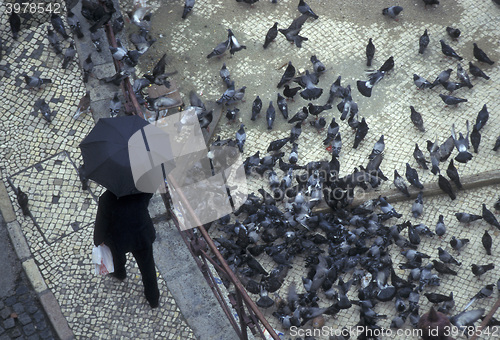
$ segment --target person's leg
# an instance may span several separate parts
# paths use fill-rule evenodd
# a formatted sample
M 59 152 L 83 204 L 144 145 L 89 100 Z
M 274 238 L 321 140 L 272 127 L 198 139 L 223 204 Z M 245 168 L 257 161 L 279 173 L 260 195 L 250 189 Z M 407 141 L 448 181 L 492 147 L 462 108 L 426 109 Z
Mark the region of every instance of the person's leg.
M 159 292 L 157 280 L 155 264 L 153 254 L 153 248 L 151 244 L 150 246 L 144 249 L 133 251 L 133 255 L 137 262 L 139 269 L 141 273 L 144 287 L 144 292 L 147 300 L 152 308 L 158 307 L 159 301 Z
M 113 257 L 114 271 L 114 272 L 110 274 L 112 276 L 122 281 L 126 278 L 126 271 L 125 267 L 126 261 L 126 254 L 117 251 L 113 244 L 109 243 L 111 244 L 107 244 L 111 251 Z

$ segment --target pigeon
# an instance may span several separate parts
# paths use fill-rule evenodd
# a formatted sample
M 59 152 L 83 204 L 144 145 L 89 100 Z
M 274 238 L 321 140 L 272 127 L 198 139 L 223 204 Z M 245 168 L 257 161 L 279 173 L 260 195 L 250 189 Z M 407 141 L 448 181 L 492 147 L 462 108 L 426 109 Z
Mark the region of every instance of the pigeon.
M 299 48 L 302 46 L 302 41 L 306 41 L 309 39 L 301 36 L 299 35 L 301 28 L 302 30 L 302 26 L 309 17 L 308 15 L 304 14 L 302 14 L 302 15 L 295 19 L 293 21 L 290 26 L 286 29 L 278 29 L 278 31 L 284 35 L 287 40 L 293 43 Z
M 481 318 L 485 311 L 483 308 L 478 309 L 469 311 L 464 311 L 458 314 L 453 316 L 450 318 L 450 322 L 461 332 L 466 332 L 468 328 L 466 327 L 469 327 L 475 323 L 475 322 Z
M 56 54 L 62 54 L 62 51 L 59 40 L 57 36 L 54 31 L 49 28 L 48 29 L 48 33 L 47 37 Z
M 473 129 L 470 135 L 470 140 L 473 147 L 474 153 L 478 153 L 478 149 L 481 139 L 481 135 L 479 131 L 478 130 L 476 125 L 473 125 Z
M 454 270 L 449 267 L 444 263 L 436 260 L 432 260 L 433 266 L 433 267 L 438 273 L 456 276 L 458 273 Z
M 458 189 L 463 189 L 458 172 L 455 166 L 454 167 L 453 158 L 450 162 L 446 172 L 447 176 L 454 182 Z
M 499 199 L 494 203 L 494 207 L 497 212 L 500 211 L 500 196 Z
M 233 104 L 238 101 L 240 101 L 244 102 L 243 98 L 245 94 L 246 88 L 246 86 L 244 86 L 236 90 L 235 91 L 234 95 L 227 101 L 227 104 Z
M 118 96 L 118 92 L 116 93 L 115 93 L 113 97 L 110 101 L 109 108 L 110 113 L 110 117 L 116 117 L 119 113 L 121 110 L 122 105 L 121 101 Z
M 438 247 L 438 252 L 439 260 L 443 262 L 443 263 L 452 264 L 459 266 L 462 264 L 456 260 L 450 253 L 440 247 Z
M 123 30 L 125 23 L 122 15 L 120 15 L 120 16 L 114 19 L 112 25 L 113 32 L 115 35 L 115 36 Z M 69 24 L 69 19 L 68 22 Z
M 44 99 L 38 99 L 35 103 L 35 107 L 39 110 L 43 118 L 48 122 L 52 122 L 52 117 L 55 116 L 55 113 L 51 111 L 49 106 L 45 101 Z
M 461 98 L 456 97 L 448 95 L 439 94 L 439 95 L 444 103 L 447 105 L 456 105 L 460 103 L 467 102 L 467 99 Z
M 334 157 L 338 158 L 340 154 L 342 146 L 341 134 L 339 133 L 337 133 L 335 137 L 331 143 L 331 146 L 329 147 L 332 154 L 332 157 Z
M 21 21 L 19 16 L 15 11 L 11 11 L 9 18 L 9 22 L 13 39 L 16 40 L 18 39 L 19 34 L 21 25 Z
M 492 263 L 484 265 L 471 264 L 471 270 L 474 275 L 479 278 L 482 275 L 489 271 L 494 269 L 495 267 L 496 266 Z
M 445 43 L 444 40 L 440 40 L 442 53 L 446 56 L 458 59 L 458 60 L 462 60 L 463 58 L 456 53 L 453 48 Z
M 403 193 L 406 197 L 410 197 L 410 194 L 407 187 L 406 183 L 404 181 L 403 177 L 399 175 L 398 171 L 395 168 L 394 173 L 394 180 L 393 182 L 397 189 Z
M 449 36 L 453 39 L 455 39 L 455 40 L 459 38 L 461 34 L 461 31 L 459 29 L 450 27 L 446 27 L 446 31 Z
M 254 121 L 255 121 L 257 117 L 260 113 L 262 108 L 262 101 L 258 95 L 254 101 L 253 100 L 252 107 L 252 111 L 251 120 Z
M 187 15 L 191 12 L 195 4 L 195 0 L 185 0 L 183 11 L 181 18 L 184 19 L 186 19 Z
M 66 17 L 68 24 L 72 31 L 77 37 L 78 39 L 82 39 L 84 36 L 81 30 L 81 24 L 79 20 L 71 10 L 70 9 L 67 13 L 67 17 Z
M 91 58 L 91 53 L 89 53 L 88 57 L 84 60 L 82 68 L 83 68 L 83 82 L 85 83 L 89 82 L 88 81 L 89 76 L 93 69 L 93 62 Z
M 335 137 L 339 131 L 339 127 L 338 122 L 337 124 L 334 117 L 333 117 L 331 122 L 328 127 L 327 132 L 327 136 L 326 138 L 323 142 L 324 145 L 328 145 Z
M 295 67 L 293 66 L 291 60 L 290 62 L 289 60 L 288 65 L 280 81 L 277 86 L 277 88 L 279 88 L 293 79 L 295 75 Z
M 422 151 L 419 148 L 417 143 L 415 143 L 415 148 L 413 154 L 414 157 L 417 162 L 423 169 L 427 170 L 428 168 L 427 164 L 428 162 L 425 158 Z
M 484 287 L 475 295 L 473 297 L 468 304 L 464 307 L 464 311 L 468 309 L 476 300 L 485 298 L 489 297 L 493 294 L 494 284 L 489 284 Z
M 412 206 L 412 214 L 414 218 L 416 218 L 420 217 L 423 211 L 423 193 L 424 192 L 420 191 L 417 197 Z
M 26 216 L 30 215 L 30 211 L 28 206 L 29 200 L 28 196 L 25 192 L 24 193 L 18 185 L 16 193 L 17 199 L 17 200 L 21 208 L 23 215 Z
M 77 111 L 76 112 L 73 116 L 74 119 L 78 119 L 81 115 L 82 114 L 88 112 L 90 108 L 91 100 L 90 95 L 90 91 L 86 91 L 86 94 L 81 98 L 77 107 Z
M 109 46 L 110 51 L 112 55 L 114 60 L 120 61 L 124 60 L 127 56 L 127 49 L 123 47 L 121 42 L 119 38 L 117 38 L 116 41 L 117 47 Z
M 304 0 L 299 0 L 298 9 L 299 12 L 305 15 L 312 17 L 313 19 L 317 19 L 319 18 L 318 15 L 316 15 L 307 3 L 306 4 Z
M 301 87 L 290 88 L 289 85 L 285 84 L 284 86 L 283 95 L 288 98 L 286 99 L 292 99 L 293 101 L 293 98 L 301 88 Z
M 366 48 L 367 66 L 371 66 L 374 55 L 376 50 L 371 38 L 370 37 L 367 45 Z
M 226 52 L 230 45 L 230 39 L 225 40 L 227 41 L 222 42 L 215 47 L 212 52 L 207 55 L 207 59 L 209 59 L 215 56 L 221 56 Z
M 265 41 L 263 47 L 265 50 L 269 45 L 270 43 L 276 39 L 278 32 L 278 27 L 277 29 L 278 23 L 279 22 L 275 22 L 273 26 L 270 28 L 266 34 Z
M 465 138 L 464 137 L 460 132 L 458 140 L 456 136 L 454 124 L 452 124 L 452 135 L 454 142 L 455 146 L 457 149 L 459 153 L 455 158 L 455 160 L 461 163 L 467 163 L 471 158 L 472 160 L 472 156 L 473 155 L 468 152 L 469 144 L 469 124 L 467 119 L 466 123 L 467 129 L 467 134 Z
M 306 74 L 302 78 L 305 82 L 305 89 L 299 93 L 302 98 L 306 100 L 312 100 L 316 99 L 320 97 L 323 91 L 323 89 L 316 87 L 313 82 L 310 74 L 308 70 L 306 70 Z
M 269 106 L 266 112 L 266 118 L 267 126 L 268 130 L 271 130 L 273 128 L 273 124 L 275 119 L 275 110 L 271 100 Z
M 273 151 L 274 152 L 278 151 L 279 150 L 285 145 L 289 142 L 290 138 L 288 137 L 285 138 L 277 140 L 271 142 L 267 150 L 267 152 Z
M 394 67 L 394 59 L 392 55 L 391 57 L 389 57 L 379 69 L 379 71 L 387 73 L 387 72 L 391 71 Z
M 364 117 L 363 117 L 356 131 L 353 147 L 354 149 L 358 149 L 357 148 L 366 135 L 367 135 L 369 128 L 366 122 Z
M 241 153 L 243 153 L 243 147 L 246 140 L 246 133 L 244 129 L 245 124 L 241 124 L 239 130 L 237 131 L 235 136 L 237 145 L 240 152 Z
M 422 132 L 425 132 L 425 129 L 423 123 L 422 115 L 417 111 L 415 109 L 413 106 L 410 106 L 411 114 L 410 116 L 411 120 L 415 127 Z
M 229 87 L 231 83 L 230 74 L 230 73 L 226 66 L 226 62 L 225 64 L 224 62 L 219 72 L 219 75 L 226 85 L 226 87 Z
M 370 79 L 368 81 L 364 81 L 358 80 L 356 84 L 357 84 L 358 91 L 364 96 L 366 97 L 370 97 L 372 92 L 373 87 L 384 77 L 385 73 L 386 72 L 380 71 L 376 71 L 370 75 Z
M 74 41 L 71 41 L 70 46 L 66 49 L 62 66 L 63 69 L 66 69 L 71 61 L 72 61 L 76 54 L 76 51 L 74 45 Z
M 321 117 L 317 120 L 310 121 L 310 125 L 315 128 L 318 132 L 319 133 L 323 130 L 326 125 L 326 119 L 323 117 Z
M 314 73 L 319 74 L 320 74 L 326 70 L 326 68 L 324 64 L 319 60 L 317 58 L 314 54 L 313 56 L 311 56 L 310 60 L 313 66 L 313 69 Z
M 488 209 L 487 208 L 485 204 L 483 202 L 482 207 L 482 218 L 489 224 L 499 229 L 500 229 L 500 224 L 492 212 Z
M 395 19 L 397 15 L 398 15 L 403 11 L 403 7 L 399 6 L 391 6 L 383 9 L 382 12 L 383 15 L 388 16 L 393 19 Z
M 456 197 L 455 193 L 454 193 L 450 183 L 445 177 L 440 174 L 439 173 L 438 184 L 441 190 L 447 194 L 448 194 L 452 201 L 456 199 Z
M 292 145 L 292 149 L 290 153 L 288 161 L 292 164 L 296 164 L 298 160 L 298 154 L 297 149 L 298 151 L 298 145 L 297 143 L 293 143 Z
M 500 149 L 500 135 L 499 135 L 496 140 L 495 144 L 492 150 L 494 151 L 498 151 L 496 150 Z
M 226 118 L 227 118 L 229 123 L 235 122 L 237 116 L 240 110 L 237 108 L 231 108 L 226 111 Z
M 88 30 L 90 30 L 90 37 L 93 43 L 95 48 L 98 53 L 102 52 L 101 41 L 101 31 L 100 29 L 92 28 L 92 27 Z
M 374 159 L 377 155 L 382 154 L 385 148 L 384 137 L 384 135 L 381 135 L 381 136 L 377 142 L 375 144 L 369 156 L 367 157 L 371 160 Z
M 439 5 L 440 1 L 439 3 L 439 0 L 423 0 L 424 4 L 425 2 L 425 7 L 435 5 Z
M 89 181 L 85 173 L 85 168 L 83 164 L 79 166 L 77 170 L 80 181 L 82 185 L 82 190 L 86 190 L 89 188 L 88 181 Z
M 491 78 L 485 74 L 479 67 L 475 65 L 471 62 L 469 62 L 469 71 L 473 76 L 477 77 L 481 77 L 487 80 L 488 80 Z
M 430 39 L 428 35 L 427 29 L 426 28 L 424 32 L 421 37 L 420 35 L 419 42 L 419 53 L 422 54 L 423 54 L 427 47 L 430 41 Z
M 456 90 L 465 86 L 467 85 L 464 83 L 452 82 L 446 81 L 448 82 L 443 82 L 441 83 L 444 88 L 451 93 Z
M 433 83 L 433 87 L 443 83 L 449 80 L 450 77 L 453 70 L 450 68 L 446 70 L 439 73 L 441 74 L 438 75 Z
M 482 129 L 485 125 L 489 118 L 489 112 L 488 112 L 486 104 L 484 104 L 482 108 L 478 114 L 476 120 L 475 126 L 476 126 L 478 131 Z
M 491 251 L 492 243 L 492 238 L 490 234 L 489 234 L 487 230 L 486 229 L 481 239 L 483 247 L 486 251 L 487 255 L 492 255 Z
M 288 106 L 285 98 L 279 93 L 277 95 L 277 105 L 279 110 L 282 114 L 285 119 L 288 119 Z
M 53 12 L 51 14 L 51 23 L 55 31 L 62 35 L 64 39 L 68 39 L 70 37 L 69 36 L 66 32 L 63 22 L 60 16 Z
M 233 80 L 228 88 L 227 86 L 227 88 L 220 98 L 215 102 L 218 104 L 224 104 L 230 101 L 236 93 L 234 85 L 234 81 Z
M 297 122 L 295 126 L 292 127 L 290 135 L 290 142 L 293 143 L 298 139 L 302 131 L 301 126 L 302 126 L 302 122 Z
M 426 293 L 424 294 L 428 300 L 430 302 L 436 304 L 441 303 L 447 301 L 451 301 L 453 298 L 453 294 L 451 291 L 450 295 L 446 295 L 432 292 L 433 293 Z
M 341 85 L 341 76 L 338 76 L 338 77 L 335 82 L 331 85 L 329 93 L 329 97 L 327 101 L 328 104 L 332 104 L 335 98 L 339 98 L 343 96 L 343 88 Z
M 420 182 L 418 176 L 418 172 L 414 169 L 411 167 L 409 163 L 406 163 L 406 171 L 405 176 L 409 183 L 414 186 L 421 190 L 425 189 L 424 188 L 424 187 Z
M 439 237 L 443 236 L 446 232 L 446 227 L 444 223 L 444 219 L 443 215 L 439 215 L 437 225 L 436 223 L 435 231 L 436 235 L 440 236 Z
M 309 114 L 307 109 L 308 108 L 304 107 L 296 113 L 289 121 L 288 119 L 288 123 L 291 123 L 302 122 L 307 118 Z
M 463 68 L 460 63 L 457 63 L 457 76 L 459 80 L 469 88 L 472 88 L 473 86 L 467 73 Z
M 464 223 L 470 223 L 472 222 L 484 218 L 480 215 L 478 215 L 466 213 L 455 213 L 455 216 L 459 222 Z
M 476 59 L 481 62 L 487 63 L 487 64 L 491 65 L 495 62 L 491 60 L 490 60 L 486 53 L 478 47 L 477 43 L 473 43 L 474 48 L 473 49 L 473 54 Z
M 139 52 L 143 54 L 147 52 L 150 47 L 156 42 L 156 39 L 153 39 L 149 37 L 147 32 L 146 30 L 142 30 L 138 33 L 134 33 L 130 34 L 129 38 Z
M 333 107 L 329 104 L 321 105 L 314 105 L 311 103 L 308 104 L 308 108 L 309 114 L 310 114 L 317 117 L 319 114 L 326 110 L 328 110 L 332 108 Z
M 124 70 L 117 72 L 112 76 L 99 79 L 101 80 L 105 83 L 111 83 L 115 85 L 116 86 L 120 86 L 121 82 L 126 78 L 128 78 L 130 74 L 126 71 L 128 70 Z
M 241 45 L 236 38 L 231 29 L 227 29 L 228 33 L 228 38 L 230 42 L 230 54 L 233 55 L 237 52 L 243 50 L 241 49 L 246 49 L 246 47 L 245 45 Z
M 468 239 L 457 239 L 454 235 L 450 241 L 450 245 L 454 250 L 459 251 L 468 243 L 471 241 Z
M 26 84 L 26 88 L 29 89 L 37 88 L 41 88 L 43 85 L 52 83 L 52 80 L 47 78 L 40 78 L 35 76 L 31 76 L 25 75 L 24 78 Z
M 431 88 L 434 86 L 431 83 L 424 78 L 416 74 L 413 74 L 413 80 L 418 89 L 422 89 Z

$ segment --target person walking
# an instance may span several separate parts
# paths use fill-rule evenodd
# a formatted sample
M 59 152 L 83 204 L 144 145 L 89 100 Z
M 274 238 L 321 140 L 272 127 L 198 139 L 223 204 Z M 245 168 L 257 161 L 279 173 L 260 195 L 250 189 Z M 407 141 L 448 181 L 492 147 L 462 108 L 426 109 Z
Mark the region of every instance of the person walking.
M 94 244 L 97 246 L 103 243 L 109 247 L 113 257 L 114 271 L 111 275 L 122 281 L 126 278 L 126 253 L 131 252 L 137 262 L 142 278 L 146 298 L 152 308 L 159 307 L 159 293 L 152 245 L 156 237 L 156 232 L 148 210 L 148 206 L 153 194 L 147 193 L 141 193 L 119 197 L 119 198 L 107 189 L 99 199 L 94 231 Z

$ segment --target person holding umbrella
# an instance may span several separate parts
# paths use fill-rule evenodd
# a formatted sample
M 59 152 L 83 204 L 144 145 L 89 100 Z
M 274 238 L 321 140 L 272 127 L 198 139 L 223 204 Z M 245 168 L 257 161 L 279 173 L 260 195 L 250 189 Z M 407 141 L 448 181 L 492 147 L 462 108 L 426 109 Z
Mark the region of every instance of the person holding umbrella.
M 152 308 L 159 307 L 159 292 L 152 246 L 156 236 L 156 232 L 148 210 L 148 204 L 153 194 L 147 193 L 140 193 L 118 197 L 107 189 L 100 197 L 97 212 L 94 231 L 94 244 L 97 246 L 103 243 L 109 247 L 113 256 L 114 273 L 109 274 L 120 280 L 124 280 L 126 276 L 125 266 L 126 262 L 126 253 L 131 252 L 137 262 L 142 278 L 146 298 Z

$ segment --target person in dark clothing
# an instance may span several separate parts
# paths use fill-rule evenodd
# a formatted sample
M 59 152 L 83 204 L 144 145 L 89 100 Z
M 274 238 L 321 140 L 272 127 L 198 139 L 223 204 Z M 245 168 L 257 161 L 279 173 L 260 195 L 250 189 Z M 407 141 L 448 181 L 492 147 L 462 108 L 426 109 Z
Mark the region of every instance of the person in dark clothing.
M 115 271 L 111 275 L 122 281 L 126 278 L 125 266 L 126 262 L 126 253 L 131 252 L 136 260 L 141 274 L 146 298 L 152 308 L 159 307 L 159 293 L 152 245 L 156 237 L 156 232 L 148 210 L 148 206 L 153 194 L 142 193 L 124 196 L 119 198 L 108 190 L 100 196 L 94 230 L 94 244 L 97 246 L 103 243 L 109 247 L 113 256 L 114 267 Z

